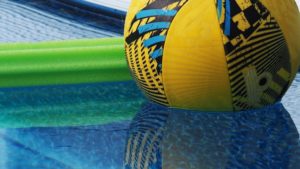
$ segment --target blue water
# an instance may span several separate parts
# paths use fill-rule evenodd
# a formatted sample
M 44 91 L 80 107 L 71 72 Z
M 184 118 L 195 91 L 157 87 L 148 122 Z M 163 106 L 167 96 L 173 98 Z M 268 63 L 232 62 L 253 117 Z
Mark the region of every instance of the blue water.
M 0 0 L 0 30 L 1 34 L 0 42 L 17 42 L 40 41 L 57 40 L 85 38 L 96 38 L 116 36 L 119 34 L 102 29 L 96 29 L 92 27 L 85 25 L 81 24 L 80 21 L 73 20 L 69 20 L 35 8 L 29 6 L 23 5 L 14 1 L 4 0 Z
M 300 154 L 299 135 L 290 115 L 280 103 L 276 105 L 255 111 L 247 111 L 234 113 L 208 112 L 196 112 L 184 110 L 168 109 L 164 107 L 149 103 L 143 106 L 130 125 L 128 144 L 126 151 L 125 165 L 129 168 L 136 168 L 132 166 L 142 165 L 155 166 L 154 168 L 178 168 L 197 169 L 201 168 L 222 169 L 267 169 L 283 168 L 296 169 L 300 167 Z M 140 161 L 143 164 L 139 164 L 139 157 L 142 157 Z M 148 157 L 151 161 L 146 163 Z M 151 145 L 155 145 L 150 149 Z
M 180 169 L 300 169 L 300 158 L 299 135 L 300 127 L 300 72 L 280 104 L 254 111 L 248 111 L 235 113 L 205 112 L 199 112 L 171 109 L 147 102 L 133 81 L 124 82 L 53 86 L 27 87 L 8 89 L 0 89 L 0 169 L 120 169 L 126 166 L 126 169 L 147 167 L 153 169 L 163 168 Z M 0 5 L 0 42 L 14 42 L 56 40 L 62 39 L 93 38 L 118 36 L 117 33 L 108 31 L 103 23 L 97 26 L 87 24 L 73 18 L 67 18 L 34 7 L 7 0 L 1 0 Z

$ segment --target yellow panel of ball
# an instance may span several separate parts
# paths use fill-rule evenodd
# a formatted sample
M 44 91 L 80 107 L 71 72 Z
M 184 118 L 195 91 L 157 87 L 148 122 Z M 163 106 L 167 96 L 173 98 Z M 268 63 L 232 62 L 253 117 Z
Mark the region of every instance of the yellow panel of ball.
M 127 60 L 132 73 L 138 84 L 150 100 L 167 106 L 186 109 L 209 111 L 236 111 L 259 108 L 272 104 L 281 100 L 294 78 L 299 67 L 300 61 L 300 16 L 295 0 L 289 0 L 208 0 L 204 1 L 192 0 L 133 0 L 127 15 L 124 33 Z

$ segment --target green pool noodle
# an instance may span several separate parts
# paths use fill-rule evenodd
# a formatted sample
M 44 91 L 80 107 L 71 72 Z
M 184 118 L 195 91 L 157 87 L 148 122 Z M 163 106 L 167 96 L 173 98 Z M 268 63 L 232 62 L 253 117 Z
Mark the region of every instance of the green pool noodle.
M 27 43 L 14 43 L 0 44 L 0 88 L 21 87 L 51 85 L 72 84 L 102 82 L 112 82 L 132 80 L 126 61 L 124 54 L 123 38 L 106 38 L 102 39 L 88 39 Z M 39 127 L 46 127 L 96 125 L 100 125 L 132 119 L 140 106 L 145 100 L 142 98 L 130 100 L 125 98 L 116 102 L 108 101 L 104 103 L 96 101 L 91 102 L 87 102 L 83 100 L 82 103 L 72 103 L 72 105 L 44 105 L 32 107 L 22 107 L 14 109 L 2 107 L 7 111 L 0 113 L 0 128 Z M 118 111 L 110 108 L 113 106 L 118 107 Z
M 10 87 L 33 86 L 47 85 L 66 84 L 93 83 L 94 82 L 108 82 L 132 80 L 127 66 L 124 52 L 123 39 L 121 38 L 112 38 L 110 39 L 102 39 L 80 40 L 34 43 L 1 44 L 0 57 L 0 87 Z

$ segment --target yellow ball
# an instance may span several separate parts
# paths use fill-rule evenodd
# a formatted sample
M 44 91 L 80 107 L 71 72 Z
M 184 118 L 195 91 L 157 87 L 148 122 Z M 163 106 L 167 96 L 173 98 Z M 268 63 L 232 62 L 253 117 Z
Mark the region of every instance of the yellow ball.
M 124 34 L 127 60 L 132 73 L 137 82 L 146 95 L 153 101 L 171 107 L 208 111 L 235 111 L 258 108 L 280 101 L 294 78 L 298 69 L 300 60 L 300 18 L 298 9 L 294 0 L 172 0 L 133 0 L 127 15 Z

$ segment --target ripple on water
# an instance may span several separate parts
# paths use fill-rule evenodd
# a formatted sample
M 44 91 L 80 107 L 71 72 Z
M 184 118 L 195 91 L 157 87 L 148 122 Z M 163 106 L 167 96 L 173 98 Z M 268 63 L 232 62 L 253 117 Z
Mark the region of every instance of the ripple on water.
M 0 42 L 19 42 L 38 41 L 61 40 L 67 39 L 90 38 L 96 38 L 116 36 L 117 34 L 104 30 L 98 29 L 81 24 L 77 21 L 73 21 L 39 10 L 33 8 L 28 6 L 6 0 L 0 0 L 0 30 L 1 34 L 0 38 Z

